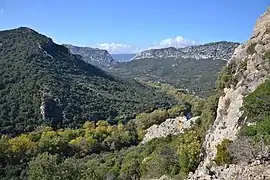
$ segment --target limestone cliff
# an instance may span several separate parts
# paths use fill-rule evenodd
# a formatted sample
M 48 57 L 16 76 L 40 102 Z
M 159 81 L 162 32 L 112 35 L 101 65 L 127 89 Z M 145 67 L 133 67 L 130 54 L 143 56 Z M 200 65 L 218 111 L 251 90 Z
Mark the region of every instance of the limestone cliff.
M 146 134 L 145 134 L 144 138 L 141 143 L 143 143 L 142 144 L 147 142 L 154 138 L 166 137 L 170 135 L 177 135 L 185 132 L 184 131 L 184 130 L 190 128 L 192 125 L 199 117 L 194 117 L 188 120 L 184 117 L 181 116 L 173 119 L 168 119 L 164 122 L 159 125 L 153 125 L 148 129 Z
M 270 69 L 269 60 L 266 61 L 265 54 L 270 52 L 270 8 L 257 20 L 252 37 L 245 43 L 239 46 L 235 51 L 231 59 L 229 60 L 227 65 L 233 68 L 232 74 L 233 82 L 229 84 L 229 87 L 224 88 L 223 93 L 219 100 L 216 118 L 212 127 L 207 134 L 203 145 L 205 152 L 205 157 L 194 174 L 190 175 L 190 179 L 265 179 L 270 178 L 269 165 L 251 166 L 253 165 L 245 166 L 236 166 L 222 167 L 213 169 L 212 175 L 209 174 L 209 169 L 207 168 L 216 155 L 216 146 L 221 143 L 225 139 L 234 140 L 241 127 L 240 120 L 243 113 L 240 108 L 242 107 L 243 99 L 245 96 L 252 92 L 270 76 Z M 247 177 L 248 173 L 254 171 L 258 172 L 256 177 Z M 214 175 L 219 173 L 219 175 Z
M 74 54 L 81 55 L 83 60 L 88 63 L 91 64 L 92 64 L 101 68 L 106 68 L 118 63 L 108 52 L 107 50 L 104 50 L 96 48 L 86 47 L 82 47 L 71 45 L 64 44 L 64 46 L 68 48 L 70 51 L 70 52 Z
M 136 55 L 136 56 L 132 58 L 132 60 L 145 59 L 151 58 L 156 59 L 163 58 L 188 58 L 200 60 L 205 59 L 212 59 L 216 60 L 217 59 L 226 60 L 226 61 L 230 58 L 233 53 L 235 49 L 239 44 L 239 43 L 220 41 L 222 42 L 218 42 L 208 43 L 203 45 L 187 46 L 189 47 L 179 48 L 172 47 L 157 49 L 151 49 L 143 51 L 137 54 Z

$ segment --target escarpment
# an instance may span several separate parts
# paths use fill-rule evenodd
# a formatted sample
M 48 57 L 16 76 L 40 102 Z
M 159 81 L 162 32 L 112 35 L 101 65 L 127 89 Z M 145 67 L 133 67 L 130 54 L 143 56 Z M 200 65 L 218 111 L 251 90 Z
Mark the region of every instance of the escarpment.
M 221 95 L 219 99 L 216 118 L 212 126 L 206 135 L 203 146 L 204 151 L 204 159 L 199 166 L 195 173 L 190 176 L 190 179 L 218 179 L 222 178 L 229 179 L 244 179 L 244 172 L 247 172 L 248 166 L 237 166 L 235 171 L 232 176 L 225 175 L 230 169 L 224 167 L 222 171 L 215 169 L 210 172 L 209 168 L 213 163 L 213 161 L 217 154 L 217 147 L 225 138 L 231 141 L 235 140 L 239 131 L 249 117 L 244 117 L 241 108 L 243 105 L 244 98 L 255 90 L 260 85 L 268 79 L 270 74 L 270 61 L 268 55 L 270 51 L 270 9 L 268 9 L 257 21 L 251 38 L 246 42 L 238 47 L 235 51 L 232 57 L 228 62 L 226 69 L 221 76 L 220 82 L 222 81 L 219 86 Z M 270 178 L 270 172 L 265 170 L 269 169 L 269 165 L 265 165 L 257 172 L 260 172 L 257 179 Z M 240 173 L 243 173 L 243 176 L 235 176 Z M 253 179 L 251 176 L 246 179 Z M 254 170 L 254 167 L 249 171 Z M 218 176 L 217 173 L 221 173 Z

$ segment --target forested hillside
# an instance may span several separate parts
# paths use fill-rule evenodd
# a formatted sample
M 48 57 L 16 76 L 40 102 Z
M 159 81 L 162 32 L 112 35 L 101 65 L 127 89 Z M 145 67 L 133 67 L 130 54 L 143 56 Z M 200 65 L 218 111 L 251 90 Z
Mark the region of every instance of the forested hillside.
M 170 86 L 162 85 L 159 88 L 179 99 L 189 103 L 193 107 L 181 105 L 171 108 L 167 110 L 163 109 L 154 110 L 153 112 L 137 114 L 136 117 L 125 124 L 119 123 L 116 125 L 112 125 L 105 121 L 92 122 L 88 121 L 80 127 L 76 129 L 60 129 L 56 130 L 47 126 L 41 126 L 29 133 L 24 133 L 12 138 L 5 136 L 1 136 L 0 141 L 0 178 L 5 180 L 12 179 L 24 179 L 37 180 L 42 179 L 47 180 L 54 179 L 67 180 L 65 179 L 81 180 L 122 179 L 120 180 L 159 177 L 165 174 L 173 177 L 180 178 L 186 177 L 188 172 L 194 170 L 199 162 L 199 154 L 203 135 L 213 120 L 217 97 L 212 97 L 207 100 L 200 99 L 192 96 L 183 94 L 176 91 Z M 174 118 L 190 111 L 195 115 L 201 115 L 202 117 L 194 128 L 188 131 L 182 136 L 174 136 L 165 138 L 155 139 L 143 145 L 139 144 L 144 136 L 147 129 L 153 125 L 162 123 L 168 118 Z
M 215 81 L 217 77 L 218 73 L 225 64 L 226 66 L 226 61 L 222 60 L 204 59 L 202 60 L 178 58 L 159 58 L 155 59 L 139 59 L 133 60 L 129 62 L 123 62 L 116 65 L 109 70 L 116 74 L 121 76 L 132 77 L 145 81 L 150 81 L 166 83 L 173 85 L 181 89 L 187 89 L 191 92 L 193 92 L 201 96 L 207 96 L 211 95 L 214 91 L 215 87 Z
M 71 54 L 68 49 L 63 46 L 55 44 L 52 40 L 28 28 L 19 28 L 17 29 L 4 31 L 0 31 L 0 83 L 0 133 L 13 135 L 19 133 L 31 131 L 41 124 L 47 124 L 54 128 L 67 127 L 80 127 L 87 120 L 95 121 L 100 120 L 107 120 L 111 122 L 125 121 L 133 117 L 138 113 L 144 111 L 150 111 L 156 108 L 161 107 L 167 108 L 176 103 L 174 99 L 149 87 L 141 84 L 131 79 L 127 80 L 121 79 L 111 75 L 92 65 L 86 63 L 78 56 Z

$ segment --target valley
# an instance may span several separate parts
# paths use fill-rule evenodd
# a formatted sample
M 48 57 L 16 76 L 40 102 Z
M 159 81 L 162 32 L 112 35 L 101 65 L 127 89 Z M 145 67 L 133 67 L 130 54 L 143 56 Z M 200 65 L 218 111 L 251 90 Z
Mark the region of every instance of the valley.
M 185 180 L 232 180 L 261 180 L 270 179 L 270 7 L 257 20 L 251 37 L 243 43 L 224 41 L 195 45 L 147 49 L 136 54 L 128 53 L 124 54 L 110 53 L 114 48 L 103 49 L 56 43 L 53 39 L 29 27 L 22 27 L 0 31 L 0 179 L 5 180 Z M 131 48 L 122 44 L 117 45 L 121 46 Z

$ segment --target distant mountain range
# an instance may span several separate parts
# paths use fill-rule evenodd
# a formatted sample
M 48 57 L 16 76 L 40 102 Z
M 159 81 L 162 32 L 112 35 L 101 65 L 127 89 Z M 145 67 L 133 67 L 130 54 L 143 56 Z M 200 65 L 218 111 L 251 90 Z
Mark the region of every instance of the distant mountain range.
M 106 68 L 118 63 L 118 61 L 113 58 L 108 52 L 107 50 L 102 50 L 97 48 L 85 47 L 81 47 L 68 44 L 65 44 L 63 45 L 69 49 L 71 53 L 76 54 L 82 56 L 83 60 L 88 63 L 99 67 L 102 68 Z
M 145 59 L 149 58 L 153 59 L 162 58 L 182 58 L 203 59 L 208 59 L 210 58 L 214 60 L 217 59 L 223 60 L 227 60 L 231 57 L 233 53 L 235 48 L 240 44 L 238 43 L 222 41 L 220 42 L 208 43 L 203 45 L 187 46 L 189 47 L 181 48 L 177 48 L 173 47 L 157 49 L 152 49 L 140 52 L 141 53 L 136 54 L 136 56 L 132 58 L 132 60 L 141 59 Z
M 115 64 L 110 70 L 111 72 L 121 76 L 132 77 L 140 80 L 167 83 L 194 93 L 201 96 L 208 96 L 215 90 L 215 81 L 219 72 L 224 65 L 226 65 L 227 61 L 231 56 L 239 43 L 229 42 L 221 41 L 223 42 L 209 43 L 204 45 L 185 47 L 187 48 L 168 48 L 147 50 L 137 54 L 131 61 Z
M 235 49 L 240 43 L 222 41 L 220 42 L 213 42 L 202 45 L 198 45 L 182 48 L 168 47 L 170 48 L 152 49 L 143 51 L 137 54 L 114 54 L 110 55 L 106 50 L 88 47 L 81 47 L 70 45 L 63 45 L 66 47 L 74 54 L 80 55 L 85 62 L 92 64 L 101 68 L 104 70 L 122 77 L 135 78 L 146 81 L 153 81 L 171 84 L 179 88 L 183 88 L 193 92 L 201 96 L 207 96 L 213 92 L 215 87 L 215 82 L 218 73 L 232 55 Z
M 134 57 L 137 55 L 135 54 L 111 54 L 112 57 L 116 60 L 120 62 L 124 62 L 129 61 Z

